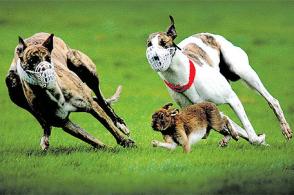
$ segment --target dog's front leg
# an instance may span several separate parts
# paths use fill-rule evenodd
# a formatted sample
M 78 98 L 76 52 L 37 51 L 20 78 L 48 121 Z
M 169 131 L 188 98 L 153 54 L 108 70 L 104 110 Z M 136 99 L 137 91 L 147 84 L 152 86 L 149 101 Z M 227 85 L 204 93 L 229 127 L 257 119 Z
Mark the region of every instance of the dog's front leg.
M 118 144 L 122 145 L 124 147 L 131 147 L 135 146 L 135 142 L 128 137 L 126 137 L 114 123 L 104 109 L 95 101 L 91 101 L 91 110 L 88 112 L 90 113 L 103 124 L 106 129 L 114 136 Z
M 49 147 L 49 138 L 51 134 L 51 127 L 49 126 L 44 126 L 43 129 L 44 129 L 44 133 L 41 139 L 40 144 L 40 145 L 43 151 L 44 149 L 44 151 L 47 150 Z
M 227 101 L 238 117 L 242 123 L 248 135 L 249 142 L 252 144 L 264 145 L 265 143 L 265 134 L 264 134 L 257 136 L 246 114 L 243 106 L 236 94 L 232 91 L 230 98 Z
M 104 148 L 107 146 L 99 140 L 94 137 L 88 133 L 80 127 L 77 125 L 73 123 L 69 120 L 68 120 L 62 127 L 64 131 L 74 136 L 75 137 L 80 139 L 91 145 L 96 148 Z

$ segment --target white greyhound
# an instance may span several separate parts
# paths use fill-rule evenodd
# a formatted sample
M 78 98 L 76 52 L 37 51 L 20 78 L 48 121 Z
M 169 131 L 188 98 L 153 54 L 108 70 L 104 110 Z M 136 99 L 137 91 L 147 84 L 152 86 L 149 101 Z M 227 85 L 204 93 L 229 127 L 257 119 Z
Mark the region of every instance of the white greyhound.
M 147 49 L 146 54 L 148 61 L 153 69 L 158 72 L 159 76 L 163 79 L 168 88 L 169 93 L 177 104 L 182 108 L 188 105 L 205 101 L 210 101 L 219 104 L 229 104 L 240 120 L 245 130 L 231 120 L 230 121 L 238 132 L 240 136 L 246 139 L 253 144 L 265 144 L 265 134 L 257 135 L 249 120 L 239 99 L 231 87 L 229 81 L 236 81 L 240 79 L 244 80 L 250 87 L 256 90 L 259 94 L 263 96 L 273 110 L 280 123 L 281 128 L 283 133 L 287 139 L 292 139 L 292 132 L 285 118 L 279 103 L 266 89 L 256 73 L 250 66 L 247 54 L 241 48 L 237 47 L 220 35 L 205 33 L 196 34 L 185 39 L 177 45 L 173 42 L 177 35 L 173 19 L 170 15 L 171 24 L 166 32 L 159 32 L 150 34 L 147 43 Z M 225 137 L 223 140 L 228 141 L 231 137 Z

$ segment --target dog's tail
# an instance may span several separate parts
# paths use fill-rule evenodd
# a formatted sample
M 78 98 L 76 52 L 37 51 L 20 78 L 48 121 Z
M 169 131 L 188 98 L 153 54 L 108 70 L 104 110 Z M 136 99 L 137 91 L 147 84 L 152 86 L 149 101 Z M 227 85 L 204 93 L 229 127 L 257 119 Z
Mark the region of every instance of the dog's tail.
M 110 104 L 117 102 L 120 96 L 122 90 L 122 86 L 120 85 L 119 85 L 116 90 L 116 91 L 113 95 L 113 96 L 107 99 L 106 100 L 107 103 Z

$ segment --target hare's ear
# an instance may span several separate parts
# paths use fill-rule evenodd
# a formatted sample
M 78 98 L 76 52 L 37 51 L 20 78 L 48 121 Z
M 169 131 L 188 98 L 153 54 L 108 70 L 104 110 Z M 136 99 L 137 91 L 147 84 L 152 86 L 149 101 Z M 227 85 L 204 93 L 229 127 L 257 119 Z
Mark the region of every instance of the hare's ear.
M 169 103 L 165 105 L 161 108 L 168 110 L 173 104 L 171 103 Z
M 179 109 L 175 109 L 170 112 L 171 116 L 175 116 L 179 113 Z

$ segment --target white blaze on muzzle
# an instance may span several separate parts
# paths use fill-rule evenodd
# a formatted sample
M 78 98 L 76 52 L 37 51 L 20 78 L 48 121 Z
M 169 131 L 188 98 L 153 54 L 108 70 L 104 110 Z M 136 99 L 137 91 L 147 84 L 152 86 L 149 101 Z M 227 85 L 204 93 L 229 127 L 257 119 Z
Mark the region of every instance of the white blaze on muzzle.
M 147 59 L 153 70 L 157 71 L 157 72 L 161 71 L 160 72 L 166 71 L 169 67 L 172 61 L 172 59 L 175 53 L 176 49 L 175 47 L 167 48 L 160 48 L 152 46 L 149 46 L 146 51 L 146 55 Z
M 54 67 L 54 65 L 53 64 L 46 61 L 43 61 L 39 63 L 36 67 L 34 71 L 30 70 L 24 70 L 21 66 L 20 60 L 18 58 L 17 65 L 17 71 L 21 79 L 33 85 L 37 85 L 43 88 L 52 88 L 55 86 L 56 78 Z

